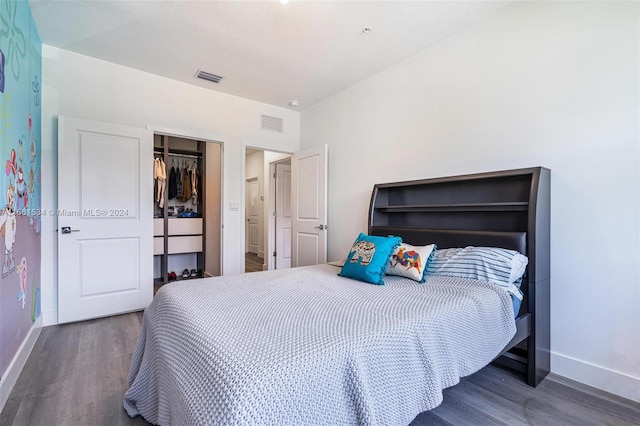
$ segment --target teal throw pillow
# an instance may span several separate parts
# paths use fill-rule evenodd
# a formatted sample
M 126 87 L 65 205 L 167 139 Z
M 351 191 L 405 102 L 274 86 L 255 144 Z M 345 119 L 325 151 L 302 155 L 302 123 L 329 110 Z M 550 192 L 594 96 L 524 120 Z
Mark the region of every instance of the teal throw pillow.
M 394 250 L 402 241 L 400 237 L 388 236 L 390 237 L 372 236 L 361 233 L 355 241 L 350 251 L 339 275 L 345 277 L 379 285 L 384 285 L 383 275 L 384 276 L 388 261 Z

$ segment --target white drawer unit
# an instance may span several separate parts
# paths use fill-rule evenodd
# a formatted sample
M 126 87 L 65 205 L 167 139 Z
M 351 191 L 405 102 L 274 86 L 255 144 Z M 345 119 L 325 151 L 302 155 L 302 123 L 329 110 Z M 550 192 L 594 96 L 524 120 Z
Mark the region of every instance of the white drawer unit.
M 157 236 L 162 237 L 164 234 L 164 219 L 162 218 L 154 218 L 153 223 L 153 232 L 154 236 Z
M 164 238 L 162 237 L 154 237 L 153 241 L 154 255 L 160 255 L 164 254 Z
M 202 252 L 202 235 L 196 236 L 172 236 L 168 237 L 168 254 L 190 253 L 197 252 Z
M 203 233 L 203 222 L 202 218 L 169 218 L 168 221 L 168 236 L 179 235 L 198 235 Z

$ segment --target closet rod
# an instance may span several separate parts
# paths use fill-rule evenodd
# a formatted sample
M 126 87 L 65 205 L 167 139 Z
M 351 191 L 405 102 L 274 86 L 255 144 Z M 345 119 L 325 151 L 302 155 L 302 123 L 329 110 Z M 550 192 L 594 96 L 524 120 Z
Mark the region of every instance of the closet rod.
M 170 157 L 176 157 L 189 158 L 198 159 L 202 157 L 197 155 L 183 154 L 173 153 L 169 152 L 168 155 Z

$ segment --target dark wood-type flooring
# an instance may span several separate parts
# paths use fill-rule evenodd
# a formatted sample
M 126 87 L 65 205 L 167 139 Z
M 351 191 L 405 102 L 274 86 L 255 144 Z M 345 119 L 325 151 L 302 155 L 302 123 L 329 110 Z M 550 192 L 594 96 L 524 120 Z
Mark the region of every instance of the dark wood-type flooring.
M 126 378 L 142 319 L 142 312 L 70 324 L 47 327 L 43 329 L 22 373 L 0 416 L 0 425 L 65 425 L 147 425 L 141 417 L 130 419 L 122 407 L 122 397 L 127 388 Z M 491 365 L 444 392 L 444 402 L 434 410 L 420 414 L 411 425 L 640 425 L 640 404 L 635 403 L 574 382 L 551 375 L 536 388 L 528 387 L 521 378 L 512 372 Z
M 255 272 L 262 271 L 263 267 L 264 259 L 252 253 L 245 253 L 245 272 Z

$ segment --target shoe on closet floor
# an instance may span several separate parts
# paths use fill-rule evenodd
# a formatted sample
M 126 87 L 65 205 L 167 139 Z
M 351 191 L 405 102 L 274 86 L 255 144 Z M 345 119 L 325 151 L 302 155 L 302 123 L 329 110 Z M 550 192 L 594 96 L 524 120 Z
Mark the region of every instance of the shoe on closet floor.
M 196 278 L 198 275 L 197 271 L 195 270 L 197 269 L 191 269 L 190 276 L 192 278 Z
M 190 277 L 190 273 L 188 269 L 185 269 L 182 274 L 182 278 L 188 278 Z
M 168 279 L 169 281 L 173 281 L 177 279 L 177 277 L 176 273 L 172 271 L 168 275 Z

